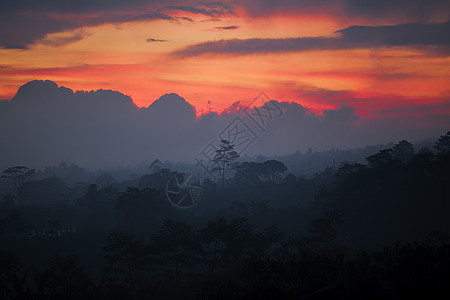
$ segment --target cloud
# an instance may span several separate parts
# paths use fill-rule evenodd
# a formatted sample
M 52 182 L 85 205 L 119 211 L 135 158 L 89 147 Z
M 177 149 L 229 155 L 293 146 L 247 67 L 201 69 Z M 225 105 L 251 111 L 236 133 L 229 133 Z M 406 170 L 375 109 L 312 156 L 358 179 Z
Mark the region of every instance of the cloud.
M 295 13 L 318 14 L 327 14 L 347 19 L 350 18 L 360 18 L 376 20 L 382 20 L 410 22 L 429 22 L 441 18 L 447 17 L 450 7 L 449 1 L 443 0 L 380 0 L 376 1 L 370 0 L 324 0 L 320 1 L 300 0 L 295 1 L 289 0 L 268 1 L 254 0 L 249 0 L 241 2 L 245 9 L 246 13 L 252 16 L 265 16 L 275 14 L 291 14 Z
M 46 39 L 47 35 L 55 33 L 66 32 L 88 26 L 94 26 L 107 23 L 114 24 L 137 21 L 164 20 L 176 22 L 180 17 L 174 17 L 164 12 L 177 11 L 193 12 L 207 16 L 217 16 L 234 14 L 231 5 L 222 2 L 200 3 L 182 6 L 176 5 L 179 1 L 174 0 L 164 1 L 165 7 L 161 7 L 161 2 L 155 0 L 109 1 L 105 0 L 89 1 L 78 1 L 70 0 L 62 2 L 57 0 L 19 1 L 0 1 L 0 48 L 28 49 L 30 45 L 40 42 L 54 43 Z M 188 17 L 181 17 L 184 21 L 193 21 Z
M 118 92 L 105 90 L 75 92 L 50 81 L 33 81 L 21 86 L 11 101 L 0 101 L 0 134 L 2 146 L 0 170 L 15 164 L 40 168 L 62 162 L 75 163 L 88 168 L 98 168 L 128 166 L 155 159 L 191 162 L 212 141 L 217 141 L 221 132 L 234 132 L 230 125 L 238 116 L 258 137 L 244 153 L 250 155 L 258 154 L 269 155 L 292 153 L 298 150 L 305 151 L 310 147 L 315 150 L 327 150 L 333 147 L 348 148 L 399 140 L 405 138 L 412 140 L 442 134 L 442 128 L 448 128 L 450 121 L 448 115 L 430 115 L 397 118 L 368 120 L 357 116 L 353 107 L 345 106 L 324 111 L 322 115 L 314 113 L 298 103 L 272 101 L 282 109 L 283 114 L 266 120 L 267 125 L 264 132 L 248 116 L 244 108 L 237 103 L 222 113 L 209 113 L 196 118 L 195 109 L 185 99 L 173 93 L 162 96 L 147 108 L 137 108 L 130 98 Z
M 2 160 L 0 168 L 10 164 L 19 163 L 43 166 L 63 161 L 69 161 L 92 167 L 113 166 L 137 163 L 157 157 L 164 159 L 180 159 L 186 156 L 180 150 L 180 146 L 187 144 L 195 118 L 195 111 L 183 98 L 173 94 L 163 96 L 148 108 L 137 109 L 130 98 L 118 92 L 107 90 L 101 90 L 86 92 L 74 92 L 51 81 L 33 81 L 21 86 L 12 100 L 0 102 L 0 136 L 8 145 L 2 148 Z M 6 130 L 6 126 L 13 126 L 14 130 Z
M 184 56 L 195 56 L 205 54 L 244 54 L 263 53 L 286 52 L 297 52 L 313 50 L 326 50 L 349 49 L 380 47 L 403 46 L 442 46 L 448 49 L 450 45 L 450 21 L 443 23 L 424 24 L 414 23 L 384 26 L 351 26 L 336 32 L 337 37 L 307 37 L 272 39 L 238 39 L 211 41 L 188 46 L 185 48 L 174 52 L 175 55 Z
M 222 20 L 218 18 L 208 18 L 210 19 L 206 19 L 199 21 L 202 22 L 221 22 Z
M 53 35 L 49 35 L 45 38 L 37 42 L 41 44 L 54 47 L 58 47 L 70 44 L 81 40 L 89 35 L 88 33 L 79 30 L 74 32 L 63 33 L 63 35 L 59 34 Z
M 136 21 L 153 20 L 160 20 L 175 21 L 175 19 L 168 15 L 155 12 L 133 13 L 100 13 L 94 17 L 90 15 L 80 15 L 76 17 L 66 16 L 63 14 L 52 14 L 51 12 L 29 13 L 12 13 L 9 15 L 4 12 L 0 12 L 0 48 L 8 48 L 27 49 L 31 45 L 37 43 L 55 44 L 57 45 L 83 38 L 87 34 L 81 34 L 77 29 L 87 26 L 93 26 L 106 23 L 112 24 Z M 47 39 L 49 35 L 59 33 L 69 32 L 73 31 L 78 32 L 71 37 L 63 37 L 52 40 Z
M 449 1 L 443 0 L 380 0 L 376 1 L 366 0 L 345 0 L 343 6 L 347 13 L 357 16 L 364 16 L 375 19 L 382 18 L 380 19 L 405 17 L 412 20 L 423 21 L 431 20 L 437 16 L 446 16 L 450 10 L 450 5 Z
M 356 45 L 360 44 L 364 44 L 376 46 L 390 46 L 413 45 L 443 45 L 448 46 L 450 43 L 450 21 L 443 23 L 422 24 L 414 23 L 385 26 L 352 26 L 336 32 L 342 34 L 341 39 L 346 43 L 350 44 L 355 43 Z
M 233 26 L 228 26 L 218 27 L 214 27 L 215 30 L 234 30 L 239 29 L 239 26 L 235 26 L 235 25 Z
M 177 19 L 179 19 L 187 21 L 192 23 L 195 21 L 191 18 L 187 17 L 177 17 Z
M 347 19 L 352 17 L 374 19 L 390 22 L 428 22 L 442 19 L 447 17 L 450 10 L 450 2 L 446 0 L 325 0 L 319 1 L 301 0 L 297 1 L 287 0 L 272 1 L 264 0 L 256 0 L 209 2 L 170 0 L 165 1 L 147 0 L 113 1 L 106 0 L 86 1 L 69 0 L 65 1 L 52 0 L 29 1 L 25 0 L 6 0 L 0 2 L 0 48 L 26 49 L 31 45 L 45 38 L 48 34 L 69 31 L 86 26 L 93 26 L 106 23 L 112 24 L 135 21 L 152 20 L 165 20 L 175 22 L 179 17 L 171 16 L 172 12 L 182 12 L 198 14 L 212 18 L 208 20 L 215 20 L 221 16 L 235 15 L 237 9 L 247 15 L 254 16 L 280 14 L 327 14 Z M 189 22 L 190 17 L 180 17 Z
M 168 40 L 160 39 L 151 38 L 147 38 L 146 41 L 147 42 L 168 42 Z
M 159 9 L 159 11 L 179 11 L 186 12 L 208 16 L 215 17 L 215 16 L 234 15 L 233 7 L 230 5 L 223 2 L 203 2 L 196 5 L 179 5 L 167 6 Z

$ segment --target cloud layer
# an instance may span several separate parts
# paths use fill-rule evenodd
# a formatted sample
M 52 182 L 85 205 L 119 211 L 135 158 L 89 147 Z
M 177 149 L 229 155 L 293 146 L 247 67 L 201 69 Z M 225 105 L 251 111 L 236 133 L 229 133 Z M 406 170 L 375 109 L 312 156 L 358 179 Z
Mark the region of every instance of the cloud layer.
M 271 1 L 266 0 L 222 1 L 201 2 L 188 0 L 183 1 L 177 0 L 158 1 L 152 0 L 141 0 L 119 1 L 102 0 L 88 1 L 69 0 L 65 1 L 51 0 L 30 1 L 26 0 L 5 0 L 0 2 L 0 47 L 25 49 L 31 45 L 45 39 L 48 34 L 75 30 L 87 26 L 93 26 L 107 23 L 111 24 L 147 20 L 165 20 L 175 22 L 179 19 L 192 20 L 189 16 L 179 16 L 179 14 L 197 14 L 216 19 L 223 16 L 235 15 L 237 10 L 243 15 L 252 16 L 269 16 L 275 14 L 289 14 L 304 13 L 312 15 L 328 14 L 338 18 L 360 18 L 380 20 L 391 24 L 401 22 L 430 22 L 447 17 L 450 10 L 450 2 L 445 0 L 382 0 L 378 1 L 364 0 L 333 0 L 315 1 L 305 0 L 293 1 L 289 0 Z
M 173 13 L 189 13 L 198 14 L 209 17 L 214 17 L 233 14 L 231 5 L 221 2 L 206 2 L 200 3 L 192 1 L 192 5 L 178 5 L 182 1 L 172 0 L 165 1 L 163 6 L 160 1 L 149 0 L 115 1 L 100 0 L 92 1 L 62 1 L 50 0 L 34 1 L 20 0 L 14 1 L 6 0 L 0 2 L 0 48 L 6 48 L 27 49 L 30 45 L 46 40 L 47 35 L 52 33 L 69 32 L 82 27 L 104 24 L 112 24 L 139 21 L 164 20 L 175 22 L 180 18 L 172 16 Z M 180 19 L 191 20 L 187 16 Z M 58 46 L 63 44 L 53 44 Z
M 385 26 L 353 26 L 337 31 L 338 37 L 306 37 L 274 39 L 234 39 L 228 40 L 210 41 L 189 46 L 183 49 L 175 51 L 175 54 L 181 56 L 195 56 L 205 54 L 246 54 L 263 53 L 286 52 L 297 52 L 315 50 L 329 50 L 352 49 L 380 47 L 405 46 L 441 46 L 445 48 L 448 55 L 450 55 L 450 21 L 443 23 L 423 24 L 413 23 Z
M 309 147 L 319 150 L 326 150 L 333 147 L 346 148 L 406 138 L 422 138 L 428 134 L 436 136 L 442 133 L 440 129 L 450 125 L 449 117 L 441 117 L 442 124 L 425 132 L 410 127 L 411 119 L 387 119 L 370 122 L 357 117 L 354 108 L 345 106 L 324 111 L 323 115 L 315 114 L 299 104 L 284 102 L 268 102 L 276 105 L 270 110 L 261 108 L 263 101 L 254 110 L 246 110 L 237 103 L 221 114 L 209 113 L 196 118 L 195 109 L 184 99 L 174 93 L 164 95 L 147 108 L 137 108 L 130 98 L 118 92 L 103 90 L 84 92 L 75 92 L 50 81 L 32 81 L 22 86 L 13 99 L 0 101 L 0 137 L 2 141 L 0 169 L 13 165 L 27 165 L 38 168 L 63 162 L 74 163 L 91 168 L 132 165 L 155 159 L 192 162 L 211 141 L 216 141 L 228 134 L 231 139 L 235 133 L 245 127 L 248 129 L 246 139 L 236 138 L 233 143 L 243 143 L 249 137 L 254 138 L 245 150 L 248 155 L 259 154 L 268 155 L 292 153 L 297 150 L 306 151 Z M 264 125 L 259 127 L 260 116 L 265 114 Z M 431 116 L 429 122 L 437 122 L 438 118 Z

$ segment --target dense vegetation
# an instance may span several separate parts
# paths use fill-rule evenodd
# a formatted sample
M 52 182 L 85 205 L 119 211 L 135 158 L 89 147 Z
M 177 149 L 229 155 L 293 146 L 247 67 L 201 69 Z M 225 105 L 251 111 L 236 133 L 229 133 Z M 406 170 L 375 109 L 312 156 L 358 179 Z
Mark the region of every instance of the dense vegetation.
M 178 210 L 170 206 L 162 193 L 166 180 L 177 173 L 156 164 L 152 173 L 142 176 L 139 181 L 117 183 L 106 175 L 94 184 L 75 184 L 68 190 L 68 184 L 55 177 L 27 181 L 19 178 L 5 178 L 17 181 L 16 195 L 5 195 L 2 202 L 0 224 L 0 299 L 301 299 L 410 299 L 431 298 L 440 293 L 449 297 L 450 268 L 450 132 L 438 139 L 433 151 L 427 148 L 416 151 L 406 140 L 366 158 L 368 164 L 348 163 L 336 169 L 331 167 L 311 178 L 282 175 L 286 170 L 281 162 L 273 161 L 239 164 L 233 176 L 220 184 L 225 189 L 218 189 L 214 182 L 206 182 L 203 200 L 190 210 Z M 27 198 L 31 192 L 40 205 L 19 206 L 18 197 Z M 46 202 L 42 199 L 60 199 L 65 197 L 76 200 L 69 205 L 60 205 L 54 200 Z

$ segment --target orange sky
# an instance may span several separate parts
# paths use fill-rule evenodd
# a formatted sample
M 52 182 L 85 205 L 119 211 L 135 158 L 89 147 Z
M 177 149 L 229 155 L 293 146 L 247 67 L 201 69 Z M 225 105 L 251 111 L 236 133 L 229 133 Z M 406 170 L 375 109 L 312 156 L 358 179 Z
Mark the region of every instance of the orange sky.
M 222 111 L 236 101 L 247 104 L 262 90 L 276 100 L 297 102 L 319 113 L 324 109 L 335 108 L 343 105 L 354 106 L 358 115 L 370 118 L 380 118 L 380 111 L 411 106 L 429 105 L 438 107 L 449 104 L 450 55 L 430 54 L 429 49 L 407 46 L 317 50 L 247 54 L 207 54 L 187 57 L 177 56 L 173 52 L 195 44 L 211 41 L 235 39 L 276 39 L 300 37 L 335 37 L 337 31 L 352 25 L 384 25 L 394 23 L 381 19 L 376 20 L 360 17 L 336 17 L 327 13 L 279 13 L 255 15 L 236 5 L 234 14 L 220 16 L 220 21 L 210 21 L 206 15 L 175 11 L 172 15 L 177 21 L 158 20 L 132 21 L 82 26 L 64 32 L 52 33 L 30 45 L 27 49 L 0 49 L 0 99 L 11 99 L 22 84 L 35 79 L 48 79 L 74 90 L 113 89 L 130 96 L 138 107 L 146 107 L 163 94 L 175 92 L 183 97 L 195 107 L 198 114 L 209 110 Z M 442 18 L 431 21 L 445 22 Z

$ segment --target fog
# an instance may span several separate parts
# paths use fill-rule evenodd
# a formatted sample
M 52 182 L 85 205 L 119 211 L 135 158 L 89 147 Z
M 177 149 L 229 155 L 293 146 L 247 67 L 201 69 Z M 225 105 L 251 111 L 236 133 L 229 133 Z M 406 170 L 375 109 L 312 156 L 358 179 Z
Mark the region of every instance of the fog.
M 318 114 L 297 103 L 265 98 L 258 98 L 250 110 L 235 103 L 222 113 L 211 112 L 198 116 L 189 101 L 176 94 L 163 95 L 147 108 L 138 108 L 129 97 L 115 91 L 101 90 L 87 92 L 81 91 L 74 92 L 51 81 L 32 81 L 20 87 L 13 99 L 0 101 L 0 137 L 2 141 L 0 169 L 13 165 L 26 165 L 39 168 L 64 162 L 77 164 L 90 169 L 129 166 L 156 159 L 178 162 L 192 163 L 210 143 L 216 144 L 223 138 L 233 141 L 240 155 L 283 155 L 299 151 L 304 153 L 310 148 L 317 151 L 328 150 L 332 148 L 347 149 L 382 143 L 395 142 L 405 138 L 413 142 L 428 137 L 439 136 L 450 123 L 449 117 L 423 117 L 387 118 L 376 120 L 365 119 L 357 115 L 352 107 L 344 106 Z

